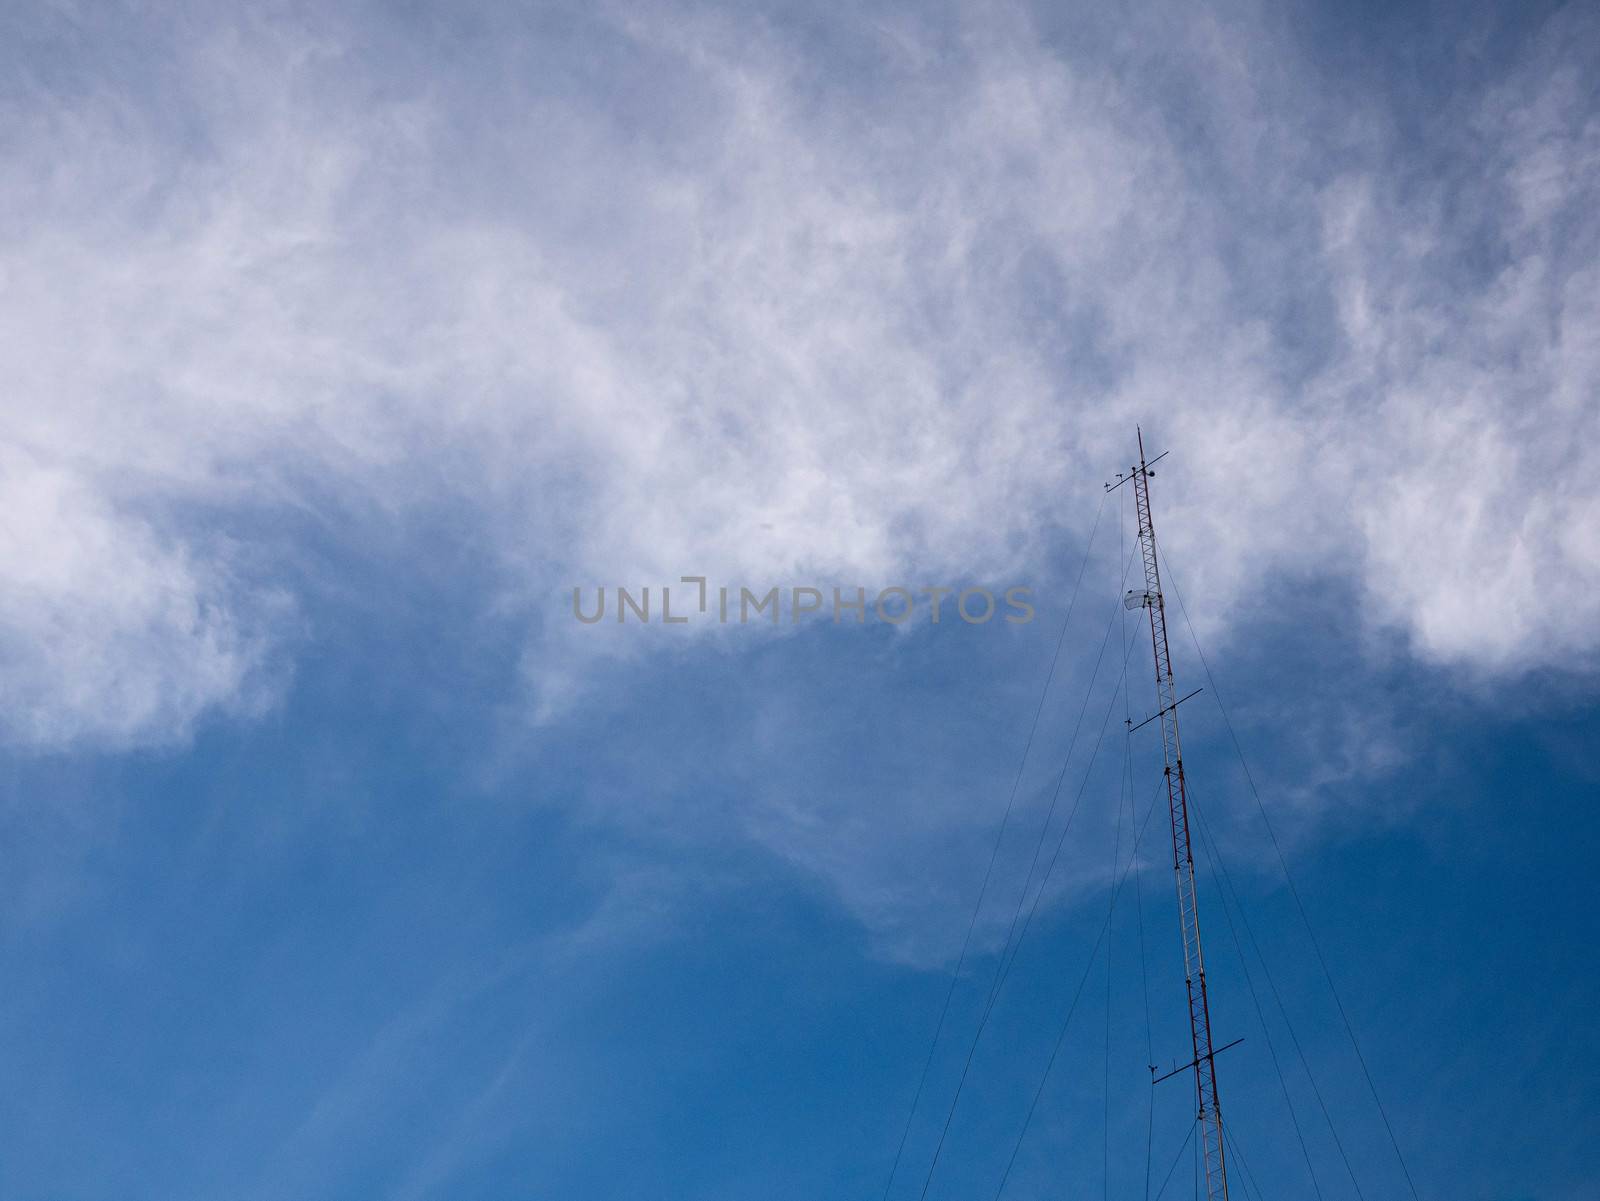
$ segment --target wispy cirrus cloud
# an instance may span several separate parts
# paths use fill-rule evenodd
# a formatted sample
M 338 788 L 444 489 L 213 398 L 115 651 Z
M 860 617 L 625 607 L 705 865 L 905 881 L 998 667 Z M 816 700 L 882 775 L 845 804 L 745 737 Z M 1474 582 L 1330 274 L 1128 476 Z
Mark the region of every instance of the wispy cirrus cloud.
M 186 738 L 197 715 L 211 708 L 247 714 L 274 701 L 284 678 L 267 657 L 273 639 L 285 631 L 287 598 L 270 590 L 241 590 L 230 576 L 226 549 L 200 548 L 174 540 L 134 514 L 116 511 L 102 494 L 73 472 L 40 464 L 23 450 L 0 455 L 0 556 L 7 577 L 0 591 L 0 662 L 6 678 L 6 702 L 0 730 L 10 742 L 47 749 L 86 741 L 119 748 Z
M 1143 420 L 1184 455 L 1169 481 L 1168 542 L 1191 547 L 1197 616 L 1211 632 L 1261 582 L 1320 574 L 1359 580 L 1368 620 L 1400 629 L 1419 656 L 1488 673 L 1591 661 L 1600 591 L 1593 471 L 1595 114 L 1577 82 L 1583 15 L 1560 13 L 1491 86 L 1440 105 L 1443 170 L 1420 181 L 1378 103 L 1338 95 L 1262 51 L 1261 14 L 1197 16 L 1156 7 L 1140 18 L 1168 35 L 1109 56 L 1044 32 L 1021 10 L 878 16 L 838 27 L 850 54 L 817 58 L 804 32 L 773 17 L 692 9 L 578 16 L 499 43 L 493 22 L 372 35 L 354 15 L 184 16 L 97 39 L 54 12 L 23 18 L 36 51 L 5 101 L 5 308 L 9 485 L 32 515 L 6 542 L 7 738 L 27 747 L 166 742 L 240 699 L 284 643 L 284 584 L 260 561 L 242 572 L 206 532 L 241 507 L 270 512 L 344 494 L 385 512 L 467 501 L 506 597 L 547 598 L 577 580 L 864 578 L 1010 573 L 1087 525 L 1090 496 Z M 535 691 L 556 704 L 586 651 L 547 631 L 529 651 Z M 44 543 L 70 547 L 48 589 L 26 584 Z

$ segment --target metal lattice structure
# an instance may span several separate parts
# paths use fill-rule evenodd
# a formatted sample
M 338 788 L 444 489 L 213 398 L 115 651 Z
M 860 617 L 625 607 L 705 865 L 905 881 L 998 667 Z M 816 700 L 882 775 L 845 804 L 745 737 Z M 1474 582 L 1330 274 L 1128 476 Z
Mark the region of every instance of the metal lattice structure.
M 1177 709 L 1178 704 L 1167 633 L 1148 482 L 1152 474 L 1146 461 L 1141 432 L 1139 436 L 1139 465 L 1131 471 L 1145 576 L 1144 592 L 1129 592 L 1125 601 L 1128 608 L 1144 607 L 1149 615 L 1163 745 L 1165 778 L 1171 825 L 1174 868 L 1184 950 L 1187 992 L 1194 1058 L 1189 1066 L 1194 1071 L 1207 1201 L 1227 1201 L 1228 1192 L 1222 1121 L 1218 1097 L 1213 1047 Z

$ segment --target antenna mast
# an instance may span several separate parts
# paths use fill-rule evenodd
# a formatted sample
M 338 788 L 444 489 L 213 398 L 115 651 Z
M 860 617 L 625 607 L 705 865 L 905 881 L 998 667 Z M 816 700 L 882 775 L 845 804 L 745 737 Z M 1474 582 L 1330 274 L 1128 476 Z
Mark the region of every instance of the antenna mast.
M 1174 869 L 1184 948 L 1186 980 L 1193 1049 L 1197 1104 L 1205 1167 L 1207 1201 L 1228 1201 L 1222 1120 L 1218 1097 L 1213 1048 L 1177 710 L 1177 699 L 1166 629 L 1148 481 L 1151 474 L 1139 430 L 1139 465 L 1126 477 L 1106 486 L 1108 490 L 1133 480 L 1145 577 L 1144 593 L 1129 592 L 1124 602 L 1128 608 L 1143 607 L 1149 612 L 1173 846 Z

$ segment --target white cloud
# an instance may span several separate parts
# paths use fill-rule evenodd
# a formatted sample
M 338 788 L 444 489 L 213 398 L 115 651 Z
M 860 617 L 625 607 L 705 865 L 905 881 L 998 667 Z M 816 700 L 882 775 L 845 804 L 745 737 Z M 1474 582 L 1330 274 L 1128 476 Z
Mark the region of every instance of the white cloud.
M 1015 12 L 999 10 L 949 29 L 908 19 L 857 31 L 873 73 L 847 79 L 759 19 L 694 12 L 616 18 L 589 30 L 613 71 L 575 83 L 558 44 L 414 77 L 331 17 L 314 30 L 271 23 L 152 37 L 173 61 L 140 86 L 115 73 L 77 92 L 38 85 L 5 108 L 3 356 L 14 479 L 38 516 L 12 528 L 0 569 L 20 580 L 45 546 L 71 546 L 47 590 L 10 589 L 0 636 L 26 666 L 13 677 L 8 737 L 29 745 L 170 740 L 247 691 L 282 618 L 200 530 L 228 506 L 299 506 L 306 477 L 391 510 L 468 497 L 500 550 L 509 593 L 558 597 L 573 580 L 670 580 L 687 570 L 747 581 L 1003 574 L 1035 559 L 1056 527 L 1085 525 L 1099 480 L 1125 458 L 1135 419 L 1180 453 L 1163 485 L 1168 544 L 1186 548 L 1191 593 L 1213 632 L 1238 597 L 1285 572 L 1327 571 L 1363 581 L 1372 619 L 1404 629 L 1424 657 L 1492 672 L 1588 659 L 1598 630 L 1595 271 L 1568 247 L 1594 245 L 1595 124 L 1583 103 L 1571 39 L 1552 33 L 1496 89 L 1449 108 L 1473 119 L 1436 186 L 1407 176 L 1408 148 L 1362 108 L 1345 169 L 1332 175 L 1299 144 L 1302 124 L 1327 119 L 1333 101 L 1253 50 L 1248 29 L 1185 25 L 1162 54 L 1212 81 L 1192 101 L 1216 130 L 1214 146 L 1186 145 L 1150 99 L 1158 55 L 1124 72 L 1050 51 Z M 1333 316 L 1299 318 L 1327 356 L 1296 372 L 1279 311 L 1304 295 L 1326 296 Z M 552 704 L 577 652 L 551 640 L 529 656 Z M 1461 263 L 1488 245 L 1502 256 L 1486 278 L 1464 275 Z
M 1347 410 L 1355 516 L 1364 540 L 1363 569 L 1374 615 L 1409 631 L 1414 649 L 1426 659 L 1492 673 L 1540 666 L 1591 667 L 1600 628 L 1600 487 L 1600 273 L 1593 264 L 1600 245 L 1600 116 L 1574 87 L 1571 49 L 1594 24 L 1571 11 L 1553 20 L 1509 81 L 1462 106 L 1469 119 L 1446 126 L 1454 155 L 1449 169 L 1426 181 L 1408 180 L 1411 196 L 1396 200 L 1399 180 L 1342 181 L 1327 192 L 1328 259 L 1335 267 L 1341 320 L 1350 347 L 1329 396 Z
M 137 518 L 113 511 L 93 489 L 64 470 L 42 467 L 15 450 L 0 456 L 0 674 L 0 736 L 33 749 L 54 749 L 85 741 L 121 747 L 184 737 L 198 716 L 215 705 L 235 710 L 264 702 L 273 687 L 262 660 L 265 642 L 284 604 L 271 596 L 244 597 L 229 586 L 222 563 L 196 557 L 187 546 L 170 542 Z

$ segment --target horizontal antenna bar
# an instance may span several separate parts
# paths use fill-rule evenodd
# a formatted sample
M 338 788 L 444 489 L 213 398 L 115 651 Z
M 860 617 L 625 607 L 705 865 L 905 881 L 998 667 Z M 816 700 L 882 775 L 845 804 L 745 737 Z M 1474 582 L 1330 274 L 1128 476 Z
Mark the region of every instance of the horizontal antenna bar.
M 1200 1060 L 1196 1059 L 1159 1077 L 1153 1077 L 1152 1081 L 1153 1085 L 1196 1067 Z M 1209 1058 L 1213 1058 L 1218 1054 L 1242 1043 L 1245 1039 L 1241 1038 L 1216 1049 L 1211 1054 Z M 1153 1075 L 1155 1069 L 1152 1066 L 1151 1070 Z
M 1162 708 L 1155 714 L 1145 719 L 1136 725 L 1131 726 L 1128 732 L 1131 733 L 1155 720 L 1184 702 L 1203 691 L 1203 688 L 1198 688 L 1174 702 L 1172 706 Z
M 1129 474 L 1121 478 L 1115 483 L 1106 483 L 1103 489 L 1107 492 L 1114 490 L 1130 480 L 1137 474 L 1140 468 L 1131 468 Z M 1146 470 L 1168 454 L 1168 450 L 1163 452 L 1145 464 L 1143 470 Z

